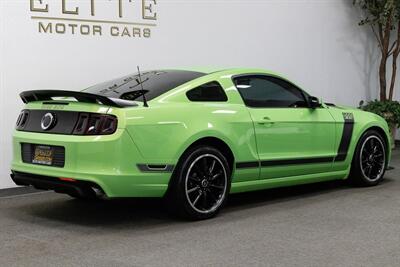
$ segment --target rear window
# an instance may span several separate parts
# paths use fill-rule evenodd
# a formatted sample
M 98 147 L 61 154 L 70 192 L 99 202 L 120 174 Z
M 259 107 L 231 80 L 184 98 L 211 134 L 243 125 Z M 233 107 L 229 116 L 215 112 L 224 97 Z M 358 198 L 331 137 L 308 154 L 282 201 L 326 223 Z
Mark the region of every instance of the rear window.
M 146 99 L 149 100 L 153 99 L 185 83 L 205 75 L 205 73 L 188 71 L 168 70 L 161 71 L 147 71 L 141 73 L 142 86 L 146 93 Z M 138 73 L 129 75 L 106 82 L 92 86 L 84 90 L 84 92 L 113 98 L 117 98 L 127 100 L 141 100 L 142 95 L 140 90 L 142 90 Z
M 191 90 L 186 93 L 187 96 L 190 101 L 199 102 L 225 102 L 228 100 L 223 88 L 222 87 L 218 82 L 212 82 L 205 84 Z

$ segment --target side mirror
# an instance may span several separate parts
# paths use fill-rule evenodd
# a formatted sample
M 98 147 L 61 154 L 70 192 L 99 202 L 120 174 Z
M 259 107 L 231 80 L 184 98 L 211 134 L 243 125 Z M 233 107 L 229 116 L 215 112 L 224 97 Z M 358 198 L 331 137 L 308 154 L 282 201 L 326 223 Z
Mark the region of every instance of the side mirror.
M 313 109 L 320 107 L 321 107 L 321 105 L 320 101 L 317 97 L 311 96 L 310 96 L 308 100 L 309 104 L 309 107 Z

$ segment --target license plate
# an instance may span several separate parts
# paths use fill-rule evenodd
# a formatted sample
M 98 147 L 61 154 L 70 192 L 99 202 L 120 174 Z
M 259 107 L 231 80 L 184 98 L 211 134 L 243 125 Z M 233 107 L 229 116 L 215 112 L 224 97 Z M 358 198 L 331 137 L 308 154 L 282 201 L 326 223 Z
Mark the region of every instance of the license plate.
M 36 164 L 45 165 L 51 166 L 53 162 L 54 150 L 53 148 L 49 146 L 44 146 L 40 145 L 34 147 L 34 153 L 32 161 L 32 163 Z

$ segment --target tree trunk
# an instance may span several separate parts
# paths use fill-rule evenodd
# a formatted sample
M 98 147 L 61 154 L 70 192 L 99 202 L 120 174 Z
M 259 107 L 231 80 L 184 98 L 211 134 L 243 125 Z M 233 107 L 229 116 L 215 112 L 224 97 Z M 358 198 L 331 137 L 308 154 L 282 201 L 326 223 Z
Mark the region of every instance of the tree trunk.
M 395 48 L 393 52 L 392 59 L 392 74 L 390 87 L 389 92 L 389 100 L 393 100 L 393 97 L 396 78 L 397 72 L 397 60 L 400 53 L 400 20 L 397 27 L 397 43 Z
M 390 87 L 389 100 L 392 101 L 393 99 L 393 95 L 395 84 L 397 69 L 397 60 L 398 54 L 393 54 L 392 71 L 391 83 Z
M 379 69 L 379 74 L 380 92 L 380 101 L 386 101 L 386 90 L 387 86 L 386 81 L 386 70 L 387 56 L 386 54 L 382 54 L 382 56 Z
M 386 72 L 387 68 L 386 66 L 389 54 L 390 37 L 391 31 L 393 9 L 391 9 L 386 22 L 385 25 L 379 25 L 379 29 L 382 47 L 381 52 L 382 52 L 382 56 L 379 69 L 380 94 L 380 100 L 382 101 L 386 101 L 387 99 L 387 85 Z

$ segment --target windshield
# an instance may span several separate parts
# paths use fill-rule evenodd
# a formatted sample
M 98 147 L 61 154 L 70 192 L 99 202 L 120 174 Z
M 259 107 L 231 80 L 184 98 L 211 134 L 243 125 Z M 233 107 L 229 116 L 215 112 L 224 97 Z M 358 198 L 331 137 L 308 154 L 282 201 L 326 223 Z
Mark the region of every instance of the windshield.
M 119 78 L 106 82 L 92 86 L 82 91 L 112 98 L 117 98 L 127 100 L 141 100 L 143 92 L 145 93 L 147 101 L 153 99 L 185 83 L 205 75 L 205 73 L 188 71 L 172 70 L 163 70 L 161 71 L 148 71 L 141 73 L 141 80 L 139 77 L 138 73 L 136 73 Z M 141 82 L 142 83 L 144 91 L 140 91 L 142 90 Z

